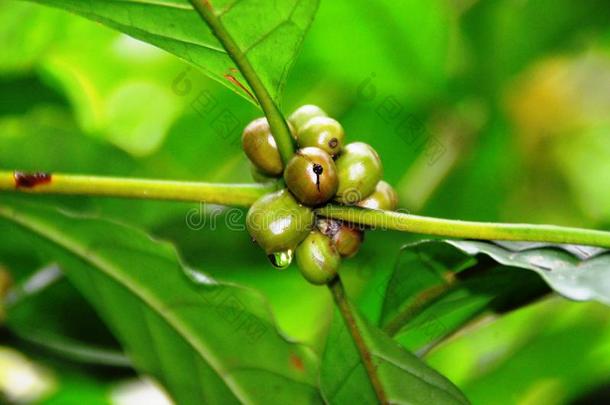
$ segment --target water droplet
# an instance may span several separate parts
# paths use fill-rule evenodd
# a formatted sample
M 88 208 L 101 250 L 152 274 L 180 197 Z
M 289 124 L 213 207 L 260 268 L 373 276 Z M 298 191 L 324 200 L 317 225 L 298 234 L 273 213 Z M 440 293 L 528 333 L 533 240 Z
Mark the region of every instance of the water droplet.
M 275 268 L 280 269 L 284 269 L 288 267 L 291 263 L 293 259 L 293 250 L 285 250 L 287 251 L 278 252 L 268 255 L 268 259 Z

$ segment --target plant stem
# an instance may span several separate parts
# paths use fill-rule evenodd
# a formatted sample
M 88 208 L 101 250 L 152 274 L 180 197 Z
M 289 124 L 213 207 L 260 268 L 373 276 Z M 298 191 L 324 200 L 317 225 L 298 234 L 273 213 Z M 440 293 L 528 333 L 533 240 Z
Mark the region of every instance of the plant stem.
M 142 199 L 198 202 L 247 207 L 253 204 L 258 198 L 277 189 L 278 184 L 232 184 L 138 179 L 58 174 L 9 172 L 0 170 L 0 191 L 9 191 L 36 194 L 56 194 L 97 196 Z M 587 245 L 610 248 L 610 232 L 549 225 L 513 224 L 474 222 L 425 217 L 390 211 L 373 210 L 347 206 L 329 205 L 315 210 L 318 215 L 339 219 L 356 224 L 369 226 L 375 229 L 388 229 L 446 237 L 489 240 L 527 241 Z
M 278 107 L 250 63 L 246 55 L 241 50 L 233 38 L 216 15 L 212 6 L 208 0 L 189 0 L 202 19 L 207 23 L 213 33 L 220 42 L 236 65 L 254 93 L 257 100 L 266 116 L 283 162 L 285 165 L 294 153 L 294 146 L 290 130 L 285 120 Z
M 522 241 L 588 245 L 610 248 L 610 232 L 577 228 L 548 225 L 514 224 L 475 222 L 435 218 L 413 215 L 391 211 L 373 210 L 356 207 L 329 205 L 316 210 L 316 213 L 322 216 L 343 220 L 351 223 L 370 226 L 375 229 L 389 229 L 447 237 L 489 240 Z
M 341 314 L 356 346 L 361 358 L 364 367 L 380 404 L 387 404 L 389 403 L 382 385 L 377 374 L 376 367 L 373 362 L 371 354 L 365 342 L 353 313 L 353 309 L 346 297 L 343 285 L 339 276 L 329 283 L 328 286 L 333 296 L 335 303 Z
M 62 194 L 115 197 L 141 199 L 203 202 L 222 205 L 249 206 L 265 194 L 275 190 L 275 184 L 231 184 L 153 180 L 75 175 L 37 173 L 29 174 L 18 172 L 0 172 L 0 190 L 38 194 Z M 36 184 L 37 179 L 45 179 Z

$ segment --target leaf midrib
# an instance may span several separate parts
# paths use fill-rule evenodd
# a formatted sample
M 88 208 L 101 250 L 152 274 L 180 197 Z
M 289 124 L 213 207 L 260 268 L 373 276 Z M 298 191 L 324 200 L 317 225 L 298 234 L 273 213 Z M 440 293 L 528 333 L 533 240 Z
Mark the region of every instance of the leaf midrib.
M 466 403 L 468 402 L 463 402 L 461 398 L 456 397 L 453 393 L 449 391 L 444 387 L 434 382 L 429 380 L 426 376 L 420 374 L 408 368 L 404 365 L 399 363 L 383 354 L 375 350 L 370 352 L 372 355 L 380 360 L 392 365 L 409 374 L 419 380 L 422 381 L 429 386 L 444 392 L 451 397 L 457 399 L 462 403 Z
M 238 383 L 221 372 L 220 362 L 189 333 L 187 328 L 177 319 L 164 310 L 164 306 L 144 290 L 136 288 L 137 283 L 132 283 L 118 272 L 115 266 L 80 243 L 58 232 L 39 221 L 19 214 L 10 208 L 0 206 L 0 215 L 40 236 L 101 271 L 131 293 L 146 305 L 152 309 L 174 329 L 201 357 L 240 400 L 244 403 L 248 396 L 242 390 Z

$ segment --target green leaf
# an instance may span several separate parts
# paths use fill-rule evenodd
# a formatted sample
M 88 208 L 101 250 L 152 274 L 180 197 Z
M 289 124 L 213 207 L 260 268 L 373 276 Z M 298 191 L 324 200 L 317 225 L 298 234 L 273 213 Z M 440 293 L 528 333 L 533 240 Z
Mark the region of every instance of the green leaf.
M 607 385 L 610 368 L 610 356 L 606 355 L 610 349 L 610 312 L 606 306 L 597 302 L 577 303 L 554 296 L 524 308 L 466 330 L 427 356 L 429 363 L 455 381 L 473 403 L 498 405 L 551 403 L 560 404 L 595 403 L 595 401 L 577 401 L 577 397 L 597 386 Z
M 548 292 L 548 288 L 540 278 L 533 273 L 516 272 L 512 269 L 498 264 L 492 260 L 476 260 L 446 243 L 428 241 L 409 244 L 403 247 L 394 270 L 386 279 L 376 285 L 374 289 L 383 302 L 380 317 L 380 323 L 385 331 L 395 338 L 406 348 L 412 350 L 427 350 L 435 343 L 486 311 L 503 312 Z
M 111 222 L 72 216 L 53 210 L 3 202 L 0 206 L 0 217 L 17 225 L 11 233 L 25 232 L 32 237 L 31 246 L 49 251 L 65 271 L 67 276 L 90 302 L 120 341 L 133 362 L 141 371 L 158 378 L 179 404 L 220 403 L 260 403 L 281 402 L 316 403 L 320 401 L 317 383 L 317 362 L 308 349 L 287 339 L 277 329 L 267 307 L 259 294 L 238 286 L 219 283 L 203 274 L 183 266 L 172 245 L 156 242 L 142 232 Z
M 251 101 L 248 95 L 251 91 L 241 75 L 236 70 L 233 62 L 220 43 L 186 0 L 149 1 L 63 0 L 34 0 L 40 3 L 64 9 L 102 23 L 143 41 L 148 42 L 178 56 L 203 70 L 208 75 Z M 281 94 L 288 73 L 317 9 L 318 0 L 298 0 L 284 1 L 262 0 L 218 0 L 210 2 L 220 20 L 249 60 L 273 99 L 277 101 Z
M 50 265 L 37 271 L 11 289 L 5 301 L 7 315 L 6 326 L 15 336 L 28 343 L 35 345 L 49 353 L 75 362 L 106 366 L 129 367 L 130 363 L 125 357 L 116 341 L 88 303 L 66 279 L 57 265 Z
M 469 403 L 460 391 L 448 380 L 426 365 L 418 358 L 405 350 L 388 336 L 361 317 L 350 303 L 346 303 L 352 316 L 350 325 L 337 309 L 333 319 L 323 359 L 321 374 L 321 388 L 326 401 L 331 404 L 364 403 L 377 403 L 379 399 L 358 346 L 356 339 L 361 339 L 367 350 L 366 361 L 371 363 L 384 396 L 388 403 L 397 404 L 465 404 Z M 352 336 L 355 329 L 360 337 Z
M 608 287 L 604 285 L 610 271 L 610 256 L 602 249 L 582 246 L 535 243 L 522 243 L 467 241 L 425 241 L 405 246 L 395 270 L 380 289 L 383 302 L 380 324 L 404 346 L 413 349 L 419 349 L 454 332 L 466 323 L 486 311 L 503 312 L 526 303 L 548 291 L 546 284 L 568 298 L 579 300 L 593 299 L 609 303 Z M 523 273 L 518 269 L 529 269 L 536 273 Z
M 610 255 L 607 250 L 595 247 L 571 245 L 559 245 L 540 243 L 463 241 L 446 241 L 469 256 L 486 255 L 502 265 L 532 270 L 539 274 L 555 291 L 569 299 L 580 301 L 597 300 L 610 306 Z

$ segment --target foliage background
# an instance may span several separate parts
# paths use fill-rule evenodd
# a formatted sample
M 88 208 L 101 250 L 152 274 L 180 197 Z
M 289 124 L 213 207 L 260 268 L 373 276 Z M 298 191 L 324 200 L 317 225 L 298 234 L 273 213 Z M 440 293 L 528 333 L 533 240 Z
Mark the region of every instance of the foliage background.
M 610 7 L 603 1 L 441 1 L 376 2 L 324 0 L 286 86 L 283 109 L 287 113 L 302 103 L 318 104 L 344 125 L 349 139 L 369 142 L 378 150 L 385 165 L 385 178 L 399 190 L 402 208 L 415 213 L 458 219 L 566 224 L 610 230 Z M 1 1 L 0 16 L 0 168 L 209 181 L 250 181 L 248 164 L 239 147 L 240 128 L 260 113 L 251 105 L 171 55 L 95 23 L 52 9 L 23 2 Z M 608 393 L 610 381 L 610 312 L 600 304 L 575 304 L 552 295 L 502 316 L 488 315 L 426 355 L 427 361 L 457 384 L 474 403 L 568 403 L 596 391 Z M 187 262 L 222 280 L 235 281 L 261 290 L 269 299 L 280 324 L 288 334 L 319 348 L 332 310 L 327 290 L 307 285 L 294 269 L 281 273 L 272 270 L 246 233 L 227 229 L 222 214 L 214 231 L 209 223 L 193 227 L 192 209 L 202 210 L 201 219 L 218 208 L 187 204 L 75 198 L 43 197 L 72 210 L 100 214 L 144 227 L 157 237 L 174 242 Z M 2 348 L 14 347 L 43 366 L 52 388 L 40 397 L 51 403 L 86 397 L 102 403 L 131 372 L 122 368 L 85 366 L 26 342 L 28 335 L 49 331 L 60 341 L 67 336 L 82 338 L 104 347 L 116 345 L 101 323 L 66 282 L 60 282 L 21 309 L 22 325 L 38 324 L 37 331 L 2 331 Z M 396 232 L 369 232 L 362 252 L 344 265 L 347 283 L 365 313 L 374 319 L 379 313 L 378 285 L 398 262 L 399 248 L 416 237 Z M 3 243 L 0 259 L 20 279 L 49 263 L 0 227 Z M 440 143 L 443 153 L 432 163 L 427 149 L 417 145 L 428 140 Z M 219 119 L 229 117 L 235 125 L 228 132 Z M 411 125 L 406 130 L 398 125 L 406 119 Z

